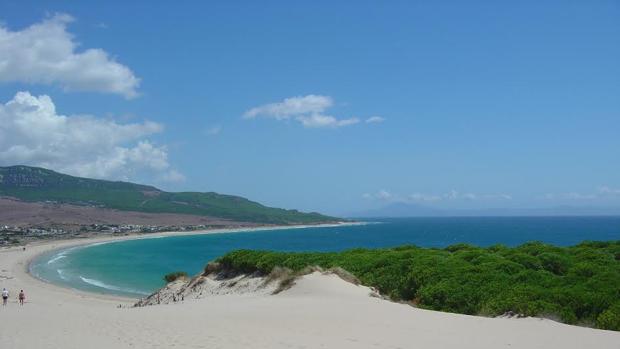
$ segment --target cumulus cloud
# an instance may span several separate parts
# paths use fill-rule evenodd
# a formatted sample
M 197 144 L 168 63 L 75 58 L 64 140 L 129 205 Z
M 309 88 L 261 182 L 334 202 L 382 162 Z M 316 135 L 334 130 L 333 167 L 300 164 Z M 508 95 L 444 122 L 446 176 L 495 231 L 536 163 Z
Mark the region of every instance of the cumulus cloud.
M 0 82 L 19 82 L 33 84 L 55 84 L 67 91 L 90 91 L 119 94 L 127 98 L 132 98 L 138 95 L 137 91 L 140 81 L 129 68 L 119 63 L 105 51 L 101 49 L 88 49 L 78 52 L 78 44 L 71 33 L 67 32 L 67 25 L 74 20 L 67 14 L 59 14 L 19 31 L 12 31 L 0 23 Z
M 359 119 L 355 118 L 343 119 L 339 120 L 332 116 L 326 115 L 316 114 L 312 114 L 308 116 L 300 116 L 296 119 L 301 122 L 304 127 L 312 128 L 327 127 L 338 127 L 352 125 L 358 123 Z
M 287 98 L 280 102 L 267 104 L 253 108 L 245 112 L 243 116 L 246 119 L 253 119 L 259 117 L 270 118 L 278 120 L 295 120 L 299 122 L 306 128 L 336 128 L 360 123 L 360 119 L 355 117 L 341 119 L 324 113 L 335 104 L 330 96 L 314 95 L 307 95 Z
M 149 141 L 146 137 L 163 131 L 163 126 L 157 123 L 149 122 L 121 124 L 114 121 L 83 115 L 66 116 L 57 113 L 52 99 L 45 95 L 36 97 L 27 92 L 18 92 L 15 97 L 4 105 L 0 104 L 0 165 L 24 164 L 44 167 L 79 176 L 127 180 L 139 174 L 145 174 L 165 180 L 177 181 L 182 179 L 182 175 L 172 168 L 168 161 L 168 152 L 166 146 L 158 146 Z
M 368 123 L 380 123 L 385 121 L 385 118 L 378 116 L 374 116 L 367 118 L 365 122 Z
M 258 116 L 262 116 L 271 117 L 280 120 L 287 119 L 294 116 L 309 114 L 320 113 L 329 108 L 333 105 L 333 101 L 331 97 L 318 95 L 309 95 L 305 96 L 301 96 L 288 98 L 281 102 L 268 104 L 250 109 L 244 115 L 245 118 L 254 118 Z

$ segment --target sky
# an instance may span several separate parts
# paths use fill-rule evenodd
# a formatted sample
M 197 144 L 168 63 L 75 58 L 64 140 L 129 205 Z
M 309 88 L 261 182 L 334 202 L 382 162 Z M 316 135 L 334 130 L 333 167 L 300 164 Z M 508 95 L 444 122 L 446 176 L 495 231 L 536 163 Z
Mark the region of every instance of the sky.
M 40 166 L 80 176 L 147 183 L 172 191 L 212 191 L 243 196 L 269 205 L 338 215 L 400 202 L 454 209 L 578 206 L 620 208 L 620 2 L 615 0 L 573 1 L 335 1 L 103 2 L 5 0 L 0 3 L 0 166 L 20 164 Z

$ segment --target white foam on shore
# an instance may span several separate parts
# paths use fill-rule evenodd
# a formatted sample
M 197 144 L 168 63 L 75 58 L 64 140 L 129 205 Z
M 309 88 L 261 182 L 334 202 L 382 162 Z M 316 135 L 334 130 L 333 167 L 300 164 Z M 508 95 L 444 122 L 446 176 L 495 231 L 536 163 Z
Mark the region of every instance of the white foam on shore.
M 134 289 L 124 288 L 112 285 L 107 284 L 99 280 L 87 278 L 80 276 L 78 277 L 85 283 L 101 288 L 109 290 L 122 292 L 129 293 L 145 295 L 149 295 L 150 293 L 145 292 L 136 290 Z
M 62 249 L 56 250 L 57 254 L 52 254 L 52 258 L 46 261 L 44 255 L 40 255 L 29 263 L 28 268 L 29 273 L 40 280 L 54 284 L 58 281 L 50 280 L 39 273 L 37 268 L 41 268 L 46 264 L 48 269 L 55 270 L 52 265 L 69 256 L 71 252 L 97 246 L 115 243 L 147 239 L 155 239 L 197 235 L 222 234 L 248 233 L 268 231 L 290 230 L 314 228 L 329 228 L 364 225 L 380 223 L 382 222 L 367 222 L 359 221 L 357 222 L 343 222 L 326 224 L 310 225 L 280 226 L 274 226 L 229 228 L 208 230 L 167 232 L 138 235 L 129 236 L 125 238 L 120 238 L 83 244 Z M 80 277 L 80 279 L 85 283 L 105 290 L 144 295 L 149 295 L 150 293 L 133 289 L 124 288 L 107 284 L 98 280 Z M 68 283 L 58 283 L 72 288 L 75 286 L 68 285 L 73 278 L 66 275 L 63 270 L 56 268 L 56 272 L 62 280 Z
M 50 264 L 56 263 L 55 262 L 60 260 L 66 257 L 65 252 L 67 251 L 63 251 L 63 252 L 56 255 L 56 256 L 49 260 L 47 262 L 48 266 Z
M 64 270 L 60 269 L 57 269 L 57 273 L 62 280 L 68 281 L 69 279 L 69 278 L 65 276 Z
M 52 264 L 66 257 L 68 253 L 81 247 L 79 246 L 73 246 L 73 247 L 57 250 L 56 251 L 57 253 L 53 255 L 52 259 L 47 260 L 46 264 Z M 41 257 L 43 256 L 39 256 L 39 258 L 35 258 L 34 261 L 36 261 L 39 259 L 45 259 Z

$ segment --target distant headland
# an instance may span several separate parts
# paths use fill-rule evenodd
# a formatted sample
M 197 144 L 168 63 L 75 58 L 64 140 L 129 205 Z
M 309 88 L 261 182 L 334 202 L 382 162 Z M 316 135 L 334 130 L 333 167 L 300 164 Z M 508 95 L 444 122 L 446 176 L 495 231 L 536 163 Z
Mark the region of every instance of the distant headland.
M 315 212 L 307 213 L 291 209 L 272 208 L 242 197 L 211 192 L 167 192 L 151 186 L 119 181 L 111 181 L 77 177 L 59 173 L 48 169 L 25 166 L 0 167 L 0 244 L 13 244 L 43 238 L 68 238 L 78 235 L 98 233 L 120 234 L 129 233 L 146 233 L 166 231 L 178 231 L 286 225 L 300 225 L 332 223 L 342 220 Z

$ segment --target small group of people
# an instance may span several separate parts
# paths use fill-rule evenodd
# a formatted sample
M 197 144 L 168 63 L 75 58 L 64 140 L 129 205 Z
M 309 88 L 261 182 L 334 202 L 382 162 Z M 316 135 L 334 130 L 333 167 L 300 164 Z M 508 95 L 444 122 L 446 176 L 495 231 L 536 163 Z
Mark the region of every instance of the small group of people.
M 3 288 L 2 293 L 2 305 L 5 306 L 6 306 L 8 301 L 9 295 L 9 291 L 5 288 Z M 23 290 L 20 290 L 18 297 L 19 303 L 22 307 L 24 305 L 25 299 L 25 294 Z

